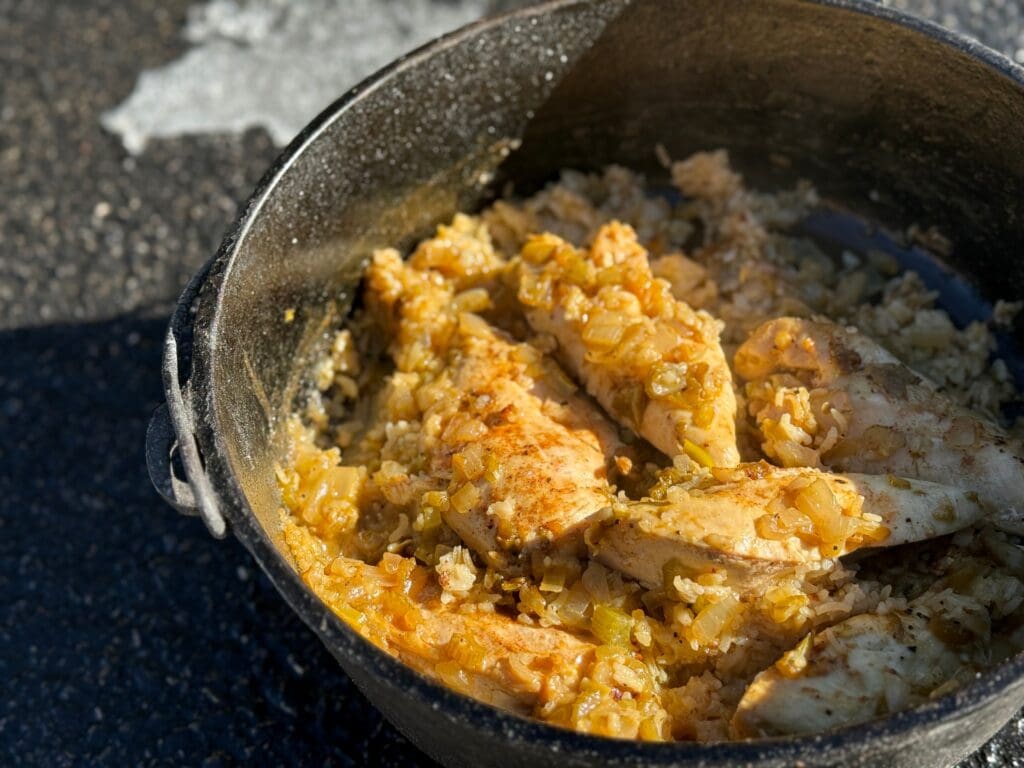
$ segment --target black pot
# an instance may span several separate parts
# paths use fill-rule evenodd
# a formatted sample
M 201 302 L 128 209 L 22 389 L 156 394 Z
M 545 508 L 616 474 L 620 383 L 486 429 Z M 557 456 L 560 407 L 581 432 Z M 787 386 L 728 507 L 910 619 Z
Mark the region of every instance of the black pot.
M 301 581 L 280 538 L 273 462 L 281 443 L 276 429 L 299 386 L 299 372 L 325 336 L 323 330 L 347 312 L 364 260 L 375 246 L 411 244 L 457 210 L 475 209 L 508 179 L 520 190 L 533 189 L 562 167 L 595 168 L 614 162 L 657 173 L 653 147 L 660 142 L 677 159 L 699 149 L 724 146 L 754 185 L 778 185 L 800 175 L 811 178 L 824 196 L 887 226 L 938 224 L 957 244 L 950 263 L 990 299 L 1024 297 L 1024 70 L 997 54 L 935 26 L 861 0 L 601 0 L 563 0 L 471 25 L 394 63 L 335 102 L 292 142 L 260 184 L 217 255 L 189 284 L 169 325 L 163 366 L 167 405 L 156 413 L 147 440 L 154 485 L 180 510 L 200 514 L 216 537 L 230 530 L 249 550 L 293 609 L 315 631 L 368 698 L 424 751 L 449 766 L 818 765 L 937 766 L 950 764 L 982 745 L 1024 704 L 1024 657 L 1010 660 L 950 695 L 886 719 L 810 738 L 753 741 L 708 746 L 640 743 L 583 736 L 500 712 L 428 681 L 373 647 L 336 618 Z M 768 160 L 782 154 L 794 161 L 784 173 Z M 296 308 L 295 322 L 284 322 L 285 308 Z

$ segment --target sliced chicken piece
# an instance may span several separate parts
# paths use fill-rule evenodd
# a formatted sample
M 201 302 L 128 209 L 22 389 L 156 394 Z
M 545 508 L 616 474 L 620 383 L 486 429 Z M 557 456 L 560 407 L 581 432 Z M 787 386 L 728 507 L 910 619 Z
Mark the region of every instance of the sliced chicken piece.
M 742 737 L 820 733 L 830 728 L 858 723 L 910 707 L 950 691 L 972 678 L 975 669 L 993 663 L 993 627 L 1017 611 L 1022 601 L 1020 550 L 995 531 L 987 530 L 963 546 L 954 545 L 932 565 L 932 583 L 904 607 L 883 602 L 877 610 L 848 619 L 808 637 L 754 679 L 742 697 L 732 723 L 735 734 Z M 1002 637 L 998 653 L 1011 654 L 1018 650 L 1020 638 Z
M 572 548 L 580 542 L 583 529 L 592 517 L 611 503 L 612 496 L 607 477 L 609 462 L 620 446 L 613 428 L 554 363 L 528 345 L 514 343 L 477 316 L 461 316 L 455 348 L 443 379 L 434 384 L 429 396 L 437 399 L 425 410 L 423 447 L 432 476 L 449 480 L 447 504 L 441 513 L 450 527 L 487 562 L 498 567 L 508 564 L 508 556 L 556 546 Z
M 417 642 L 403 647 L 401 632 L 394 632 L 389 640 L 403 661 L 427 676 L 440 677 L 442 681 L 475 698 L 508 710 L 532 714 L 545 700 L 545 688 L 542 681 L 549 675 L 557 675 L 567 682 L 577 678 L 583 665 L 593 654 L 595 645 L 560 629 L 524 625 L 502 614 L 481 612 L 461 613 L 434 610 L 423 612 L 425 620 L 419 628 Z M 470 659 L 469 666 L 462 663 L 463 659 Z
M 524 625 L 501 613 L 461 609 L 457 603 L 445 604 L 427 569 L 407 559 L 393 556 L 376 566 L 345 557 L 306 569 L 304 577 L 323 595 L 332 595 L 331 607 L 361 634 L 420 673 L 464 693 L 507 710 L 530 715 L 550 699 L 552 691 L 542 683 L 549 676 L 559 676 L 568 686 L 579 680 L 594 657 L 595 644 L 560 629 Z M 294 538 L 303 534 L 293 527 L 285 533 Z
M 482 689 L 490 695 L 481 696 L 473 690 L 468 692 L 475 698 L 499 705 L 503 697 L 511 696 L 520 705 L 534 709 L 545 701 L 545 687 L 542 682 L 550 675 L 558 675 L 565 681 L 572 681 L 594 650 L 594 645 L 567 632 L 553 628 L 525 625 L 503 615 L 474 612 L 438 617 L 431 627 L 439 639 L 449 637 L 448 644 L 461 643 L 470 637 L 483 652 L 482 668 L 476 672 L 477 690 Z
M 781 317 L 766 322 L 758 327 L 736 353 L 735 363 L 741 371 L 740 375 L 747 380 L 764 378 L 773 373 L 784 372 L 805 372 L 814 376 L 815 382 L 830 383 L 848 374 L 860 371 L 869 366 L 895 365 L 901 367 L 900 375 L 910 380 L 921 382 L 921 378 L 901 364 L 896 357 L 856 329 L 843 327 L 829 321 L 790 317 Z
M 844 471 L 887 473 L 948 484 L 974 492 L 992 510 L 991 521 L 1007 530 L 1024 533 L 1024 447 L 995 425 L 952 403 L 930 384 L 861 333 L 831 323 L 781 317 L 760 326 L 735 354 L 736 374 L 748 381 L 750 408 L 765 438 L 765 451 L 787 464 L 810 463 L 815 459 L 828 468 Z
M 400 371 L 420 371 L 422 381 L 413 393 L 422 426 L 419 431 L 420 453 L 426 460 L 426 475 L 434 484 L 423 496 L 423 504 L 436 508 L 455 533 L 489 565 L 508 568 L 519 555 L 556 546 L 571 549 L 580 546 L 583 529 L 591 517 L 611 503 L 608 469 L 617 453 L 624 452 L 615 429 L 558 366 L 530 345 L 517 343 L 472 312 L 460 311 L 460 296 L 439 273 L 414 268 L 390 251 L 376 254 L 368 276 L 367 301 L 393 330 L 392 354 Z
M 735 422 L 736 404 L 731 375 L 719 342 L 721 322 L 673 297 L 668 283 L 652 274 L 647 253 L 630 227 L 615 222 L 600 228 L 589 250 L 580 250 L 549 233 L 531 238 L 522 248 L 518 279 L 518 296 L 532 329 L 556 338 L 561 358 L 609 414 L 669 456 L 687 454 L 706 466 L 734 466 L 739 462 Z
M 821 733 L 832 728 L 859 723 L 925 702 L 936 688 L 953 678 L 964 665 L 961 648 L 946 643 L 933 628 L 933 614 L 919 607 L 909 610 L 855 616 L 810 637 L 782 657 L 775 665 L 758 675 L 744 693 L 731 724 L 735 735 L 740 738 Z
M 835 475 L 808 468 L 780 469 L 763 462 L 715 472 L 720 484 L 701 489 L 671 488 L 664 501 L 629 502 L 616 505 L 614 519 L 590 539 L 596 557 L 605 564 L 636 579 L 649 588 L 662 588 L 666 573 L 699 575 L 711 571 L 721 571 L 753 590 L 766 578 L 788 567 L 814 564 L 844 555 L 862 547 L 891 546 L 950 533 L 978 521 L 986 512 L 969 493 L 927 482 L 858 474 Z
M 290 516 L 283 521 L 283 534 L 305 582 L 349 625 L 371 642 L 420 673 L 465 694 L 504 709 L 582 731 L 610 736 L 656 740 L 665 739 L 664 725 L 668 717 L 659 701 L 660 681 L 653 668 L 627 645 L 614 646 L 558 628 L 525 624 L 468 597 L 476 579 L 472 576 L 453 597 L 450 574 L 418 565 L 413 559 L 386 553 L 377 566 L 346 556 L 335 557 L 327 552 L 315 531 Z

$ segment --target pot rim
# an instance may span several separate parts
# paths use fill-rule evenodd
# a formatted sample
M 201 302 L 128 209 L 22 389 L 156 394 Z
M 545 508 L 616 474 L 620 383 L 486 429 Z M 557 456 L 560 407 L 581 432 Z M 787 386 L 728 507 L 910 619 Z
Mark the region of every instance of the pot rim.
M 690 742 L 649 742 L 589 735 L 503 711 L 430 680 L 373 645 L 334 614 L 304 583 L 298 573 L 285 561 L 257 521 L 236 478 L 223 435 L 215 427 L 217 393 L 213 385 L 213 357 L 220 329 L 219 295 L 224 282 L 230 278 L 237 252 L 273 191 L 298 158 L 349 109 L 403 71 L 490 28 L 519 18 L 527 23 L 556 11 L 589 4 L 587 0 L 551 0 L 482 19 L 435 39 L 388 64 L 332 102 L 299 133 L 276 158 L 245 203 L 214 257 L 197 273 L 178 306 L 171 322 L 171 335 L 181 337 L 181 331 L 196 330 L 188 387 L 196 439 L 222 509 L 234 534 L 249 551 L 283 597 L 340 661 L 361 665 L 369 674 L 388 679 L 408 697 L 413 697 L 474 728 L 502 732 L 508 740 L 529 740 L 535 747 L 569 753 L 600 755 L 601 759 L 663 765 L 692 760 L 733 762 L 796 759 L 825 751 L 880 749 L 886 742 L 931 724 L 965 718 L 1024 679 L 1024 653 L 1005 660 L 955 691 L 930 702 L 882 718 L 818 734 L 702 744 Z M 1024 69 L 1006 56 L 954 31 L 869 0 L 790 0 L 795 3 L 876 18 L 924 36 L 988 66 L 994 76 L 1007 78 L 1017 84 L 1024 99 Z M 197 301 L 197 312 L 189 313 L 193 300 Z

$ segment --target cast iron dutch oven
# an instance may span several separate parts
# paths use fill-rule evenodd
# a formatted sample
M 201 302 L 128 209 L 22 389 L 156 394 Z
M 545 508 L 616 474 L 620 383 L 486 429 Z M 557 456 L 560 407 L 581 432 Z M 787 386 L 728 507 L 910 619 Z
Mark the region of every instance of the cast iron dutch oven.
M 862 0 L 561 0 L 471 25 L 399 60 L 336 101 L 296 138 L 266 175 L 218 252 L 187 287 L 167 330 L 163 375 L 167 404 L 155 414 L 147 440 L 151 475 L 160 493 L 179 510 L 201 515 L 215 537 L 231 532 L 249 550 L 296 613 L 315 631 L 367 697 L 425 752 L 449 766 L 818 765 L 933 766 L 950 764 L 980 746 L 1024 704 L 1024 658 L 1011 659 L 955 693 L 886 719 L 809 738 L 765 740 L 707 746 L 641 743 L 584 736 L 505 714 L 431 683 L 359 638 L 303 585 L 280 538 L 273 464 L 280 448 L 278 425 L 300 387 L 299 372 L 331 327 L 347 312 L 365 259 L 374 247 L 411 244 L 456 211 L 477 208 L 511 180 L 519 192 L 534 189 L 561 167 L 596 168 L 615 162 L 657 174 L 656 143 L 678 159 L 697 149 L 725 147 L 753 185 L 772 186 L 808 176 L 826 198 L 895 230 L 914 222 L 939 225 L 957 243 L 949 263 L 991 300 L 1024 296 L 1024 70 L 991 51 L 934 26 Z M 780 155 L 793 161 L 784 172 L 769 160 Z M 284 309 L 297 309 L 294 322 L 284 322 Z

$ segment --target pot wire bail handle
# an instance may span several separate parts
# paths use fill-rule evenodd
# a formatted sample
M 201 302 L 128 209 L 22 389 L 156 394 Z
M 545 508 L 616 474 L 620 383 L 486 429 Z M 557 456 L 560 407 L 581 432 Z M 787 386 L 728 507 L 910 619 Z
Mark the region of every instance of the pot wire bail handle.
M 228 525 L 220 511 L 197 445 L 193 420 L 179 376 L 178 341 L 175 332 L 184 317 L 188 316 L 193 301 L 183 298 L 165 335 L 162 363 L 163 380 L 166 403 L 158 407 L 151 418 L 146 437 L 146 460 L 151 482 L 164 501 L 182 514 L 201 517 L 212 536 L 219 539 L 225 537 Z M 185 296 L 195 297 L 209 267 L 198 273 L 186 289 Z M 185 478 L 179 477 L 175 465 L 175 456 L 179 459 Z
M 151 482 L 164 501 L 182 514 L 201 517 L 209 531 L 217 539 L 223 538 L 227 532 L 226 522 L 218 508 L 195 441 L 194 432 L 177 375 L 178 364 L 177 343 L 170 329 L 165 340 L 164 355 L 164 370 L 166 402 L 157 408 L 152 417 L 146 434 L 146 459 Z M 180 478 L 176 472 L 174 459 L 175 455 L 179 458 L 186 478 Z

